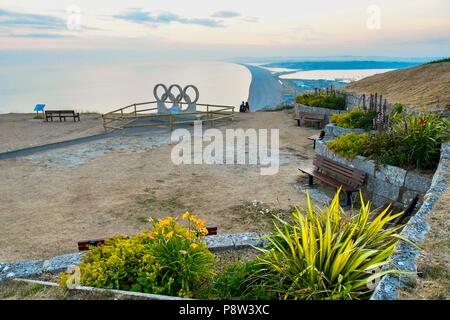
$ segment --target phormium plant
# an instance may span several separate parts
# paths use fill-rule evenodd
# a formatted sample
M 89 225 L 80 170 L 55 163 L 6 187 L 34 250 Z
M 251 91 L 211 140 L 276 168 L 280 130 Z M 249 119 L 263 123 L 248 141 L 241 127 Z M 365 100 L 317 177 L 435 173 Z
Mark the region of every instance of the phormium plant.
M 271 246 L 266 249 L 261 249 L 262 255 L 256 257 L 260 263 L 259 269 L 252 277 L 266 288 L 267 292 L 274 294 L 281 299 L 356 299 L 366 297 L 373 289 L 368 284 L 386 274 L 400 272 L 396 270 L 379 271 L 381 267 L 387 264 L 400 238 L 398 234 L 400 227 L 386 228 L 387 223 L 403 213 L 394 214 L 387 208 L 371 220 L 370 202 L 365 203 L 361 195 L 361 208 L 358 214 L 348 217 L 339 204 L 339 190 L 330 205 L 322 209 L 314 209 L 308 195 L 308 206 L 305 213 L 299 210 L 293 213 L 293 222 L 291 223 L 278 219 L 273 234 L 266 236 Z

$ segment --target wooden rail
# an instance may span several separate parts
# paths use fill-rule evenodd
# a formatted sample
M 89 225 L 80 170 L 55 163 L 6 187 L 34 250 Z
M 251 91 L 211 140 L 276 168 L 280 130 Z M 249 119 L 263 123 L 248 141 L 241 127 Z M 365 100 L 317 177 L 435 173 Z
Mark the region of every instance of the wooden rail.
M 210 126 L 213 126 L 214 121 L 225 119 L 233 119 L 235 106 L 228 106 L 208 104 L 196 104 L 197 106 L 203 107 L 207 110 L 198 110 L 194 112 L 185 112 L 162 114 L 157 114 L 157 107 L 151 107 L 158 102 L 154 101 L 149 102 L 135 103 L 112 111 L 102 115 L 103 120 L 103 124 L 105 131 L 112 130 L 121 130 L 127 128 L 137 128 L 155 126 L 168 126 L 172 129 L 174 125 L 192 123 L 195 121 L 203 121 L 208 122 Z M 146 119 L 156 119 L 150 123 L 133 124 L 134 120 Z M 182 118 L 189 115 L 193 116 L 193 119 L 184 119 Z M 180 102 L 179 105 L 181 109 L 186 103 Z M 142 106 L 147 106 L 143 108 L 138 108 Z

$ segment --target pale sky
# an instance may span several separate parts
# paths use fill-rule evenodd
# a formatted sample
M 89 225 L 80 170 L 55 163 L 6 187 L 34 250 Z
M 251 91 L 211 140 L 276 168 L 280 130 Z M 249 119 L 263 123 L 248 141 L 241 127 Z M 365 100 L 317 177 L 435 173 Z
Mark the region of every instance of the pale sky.
M 83 50 L 146 51 L 161 56 L 198 56 L 204 58 L 227 58 L 251 56 L 258 57 L 272 56 L 345 55 L 410 57 L 450 56 L 450 0 L 354 0 L 314 1 L 292 0 L 156 0 L 149 1 L 85 0 L 60 1 L 42 0 L 36 1 L 2 0 L 0 7 L 0 51 L 11 50 Z

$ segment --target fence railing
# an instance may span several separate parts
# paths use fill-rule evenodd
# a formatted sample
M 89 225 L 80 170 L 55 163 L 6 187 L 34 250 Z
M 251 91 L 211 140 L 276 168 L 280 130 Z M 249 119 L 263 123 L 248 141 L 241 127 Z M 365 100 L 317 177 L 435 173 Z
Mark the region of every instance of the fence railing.
M 226 119 L 233 119 L 235 106 L 228 106 L 209 104 L 196 104 L 198 108 L 202 109 L 194 112 L 182 112 L 163 114 L 157 113 L 156 101 L 148 102 L 136 103 L 114 110 L 103 115 L 103 124 L 105 131 L 112 130 L 120 130 L 128 128 L 136 128 L 154 126 L 168 126 L 172 129 L 174 125 L 192 123 L 198 121 L 207 122 L 212 127 L 215 121 Z M 182 110 L 187 103 L 181 102 L 178 104 Z M 147 119 L 150 121 L 137 123 L 140 119 Z

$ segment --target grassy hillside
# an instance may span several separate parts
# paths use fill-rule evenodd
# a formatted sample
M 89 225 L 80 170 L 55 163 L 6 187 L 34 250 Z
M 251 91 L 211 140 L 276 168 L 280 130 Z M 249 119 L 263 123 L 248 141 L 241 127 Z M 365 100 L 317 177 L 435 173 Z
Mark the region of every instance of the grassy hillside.
M 446 109 L 450 108 L 450 61 L 446 59 L 441 62 L 430 63 L 410 68 L 392 71 L 368 77 L 350 84 L 342 89 L 352 92 L 367 93 L 365 94 L 376 93 L 381 94 L 388 99 L 390 103 L 400 102 L 410 107 L 423 110 L 427 110 Z

